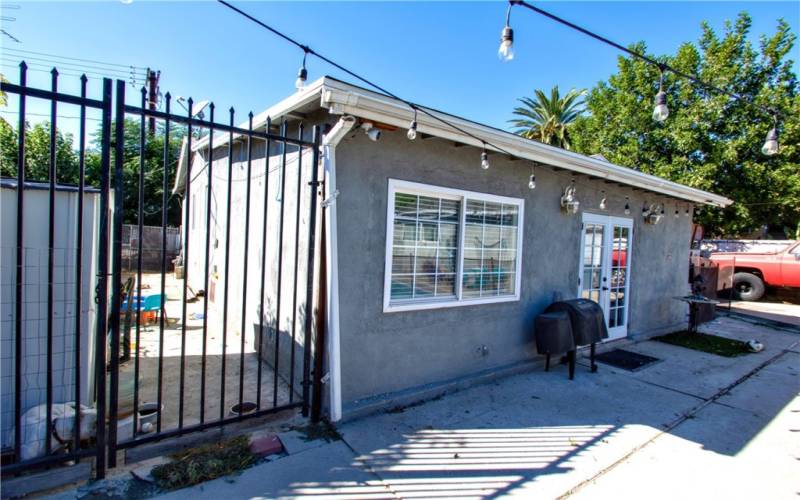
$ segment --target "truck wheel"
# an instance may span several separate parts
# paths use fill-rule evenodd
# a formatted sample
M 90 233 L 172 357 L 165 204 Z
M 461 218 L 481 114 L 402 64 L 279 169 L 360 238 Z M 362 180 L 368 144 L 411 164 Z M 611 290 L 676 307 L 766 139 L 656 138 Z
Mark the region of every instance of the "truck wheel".
M 746 272 L 740 272 L 733 275 L 733 292 L 734 298 L 744 301 L 757 301 L 765 294 L 765 286 L 763 281 L 756 275 Z

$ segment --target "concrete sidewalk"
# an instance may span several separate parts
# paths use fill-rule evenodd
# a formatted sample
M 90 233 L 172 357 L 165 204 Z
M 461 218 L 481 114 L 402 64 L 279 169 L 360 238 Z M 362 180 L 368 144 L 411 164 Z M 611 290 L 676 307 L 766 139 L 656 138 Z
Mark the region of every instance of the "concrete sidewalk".
M 339 426 L 344 441 L 312 443 L 282 459 L 249 469 L 243 473 L 172 493 L 166 498 L 266 498 L 311 496 L 317 498 L 477 498 L 503 496 L 547 499 L 573 495 L 588 498 L 659 498 L 664 497 L 795 498 L 800 487 L 797 465 L 800 454 L 800 376 L 800 335 L 723 317 L 702 328 L 727 337 L 762 340 L 766 350 L 738 358 L 724 358 L 652 341 L 626 347 L 663 360 L 634 374 L 603 365 L 595 375 L 580 365 L 574 381 L 568 381 L 564 365 L 548 373 L 536 371 L 465 390 L 419 406 L 373 416 Z

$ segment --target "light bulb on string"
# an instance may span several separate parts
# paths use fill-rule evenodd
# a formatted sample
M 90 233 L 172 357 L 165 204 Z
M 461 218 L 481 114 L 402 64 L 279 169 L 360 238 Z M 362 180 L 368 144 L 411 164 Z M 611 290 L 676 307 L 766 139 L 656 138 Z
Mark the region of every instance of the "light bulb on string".
M 531 169 L 531 173 L 529 179 L 528 187 L 532 190 L 536 188 L 536 181 L 534 168 L 532 165 Z
M 415 140 L 417 136 L 417 110 L 418 109 L 414 108 L 414 117 L 409 126 L 407 133 L 407 138 L 410 140 Z
M 769 131 L 766 137 L 766 139 L 761 149 L 762 154 L 768 156 L 772 156 L 778 153 L 779 149 L 777 127 L 777 118 L 773 117 L 774 125 Z
M 630 208 L 629 199 L 626 195 L 626 202 L 624 208 L 624 214 L 626 215 L 630 215 L 631 210 Z
M 509 4 L 507 11 L 506 23 L 501 32 L 501 39 L 498 51 L 498 56 L 501 61 L 507 62 L 513 60 L 514 56 L 513 43 L 514 38 L 513 29 L 509 26 L 511 8 L 513 4 Z
M 480 159 L 481 157 L 481 164 L 480 164 L 482 169 L 485 170 L 489 169 L 490 167 L 487 151 L 484 149 L 481 154 Z
M 690 213 L 690 209 L 687 207 L 685 211 L 685 214 L 683 214 L 687 217 L 689 217 Z
M 663 89 L 663 66 L 660 67 L 659 86 L 659 90 L 655 97 L 655 105 L 652 116 L 655 121 L 659 122 L 663 122 L 669 117 L 669 110 L 666 104 L 666 95 Z
M 298 72 L 297 78 L 295 82 L 295 88 L 299 91 L 303 89 L 307 80 L 306 60 L 308 52 L 304 50 L 304 53 L 302 65 Z
M 605 190 L 601 190 L 601 195 L 602 197 L 599 203 L 599 209 L 602 210 L 606 210 L 607 206 L 607 200 L 605 194 Z

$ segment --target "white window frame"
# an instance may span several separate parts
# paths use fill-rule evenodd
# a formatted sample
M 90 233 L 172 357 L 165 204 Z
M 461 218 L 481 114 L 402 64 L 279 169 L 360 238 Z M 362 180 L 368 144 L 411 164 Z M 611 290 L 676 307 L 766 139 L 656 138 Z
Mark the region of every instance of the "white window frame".
M 421 310 L 520 301 L 521 271 L 524 225 L 524 199 L 508 197 L 394 179 L 389 178 L 386 221 L 386 237 L 383 309 L 384 313 Z M 393 251 L 395 195 L 398 192 L 442 198 L 457 199 L 461 201 L 455 285 L 456 297 L 391 300 L 392 255 Z M 515 280 L 514 294 L 489 297 L 462 298 L 463 274 L 463 262 L 466 204 L 468 198 L 474 200 L 517 205 L 518 210 Z

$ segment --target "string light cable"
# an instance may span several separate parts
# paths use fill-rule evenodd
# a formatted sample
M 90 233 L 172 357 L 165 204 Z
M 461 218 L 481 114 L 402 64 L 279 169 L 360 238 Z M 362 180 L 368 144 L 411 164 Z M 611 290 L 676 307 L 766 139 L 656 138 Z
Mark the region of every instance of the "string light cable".
M 706 82 L 696 76 L 677 69 L 669 64 L 658 61 L 648 56 L 635 51 L 578 25 L 529 3 L 524 0 L 509 0 L 508 12 L 506 18 L 506 26 L 503 30 L 503 35 L 509 28 L 510 11 L 513 6 L 519 6 L 525 8 L 572 29 L 654 66 L 659 69 L 661 75 L 659 92 L 656 97 L 656 107 L 653 114 L 654 119 L 661 121 L 665 120 L 668 113 L 666 105 L 666 96 L 663 92 L 663 72 L 668 71 L 703 88 L 729 97 L 744 103 L 762 112 L 773 119 L 774 125 L 767 135 L 762 151 L 766 155 L 770 156 L 778 153 L 778 139 L 777 126 L 780 116 L 777 110 L 757 103 L 739 94 L 729 91 Z M 501 36 L 501 51 L 504 44 L 513 43 L 513 30 L 510 39 Z
M 386 95 L 403 103 L 412 110 L 420 112 L 441 123 L 483 144 L 483 150 L 481 154 L 481 167 L 485 169 L 488 161 L 484 162 L 484 153 L 488 158 L 487 146 L 497 151 L 512 157 L 515 156 L 503 148 L 481 138 L 467 131 L 445 119 L 429 111 L 425 108 L 400 97 L 378 84 L 345 67 L 310 47 L 294 39 L 235 6 L 224 0 L 216 0 L 221 4 L 233 11 L 255 23 L 291 44 L 303 50 L 305 54 L 313 56 Z

